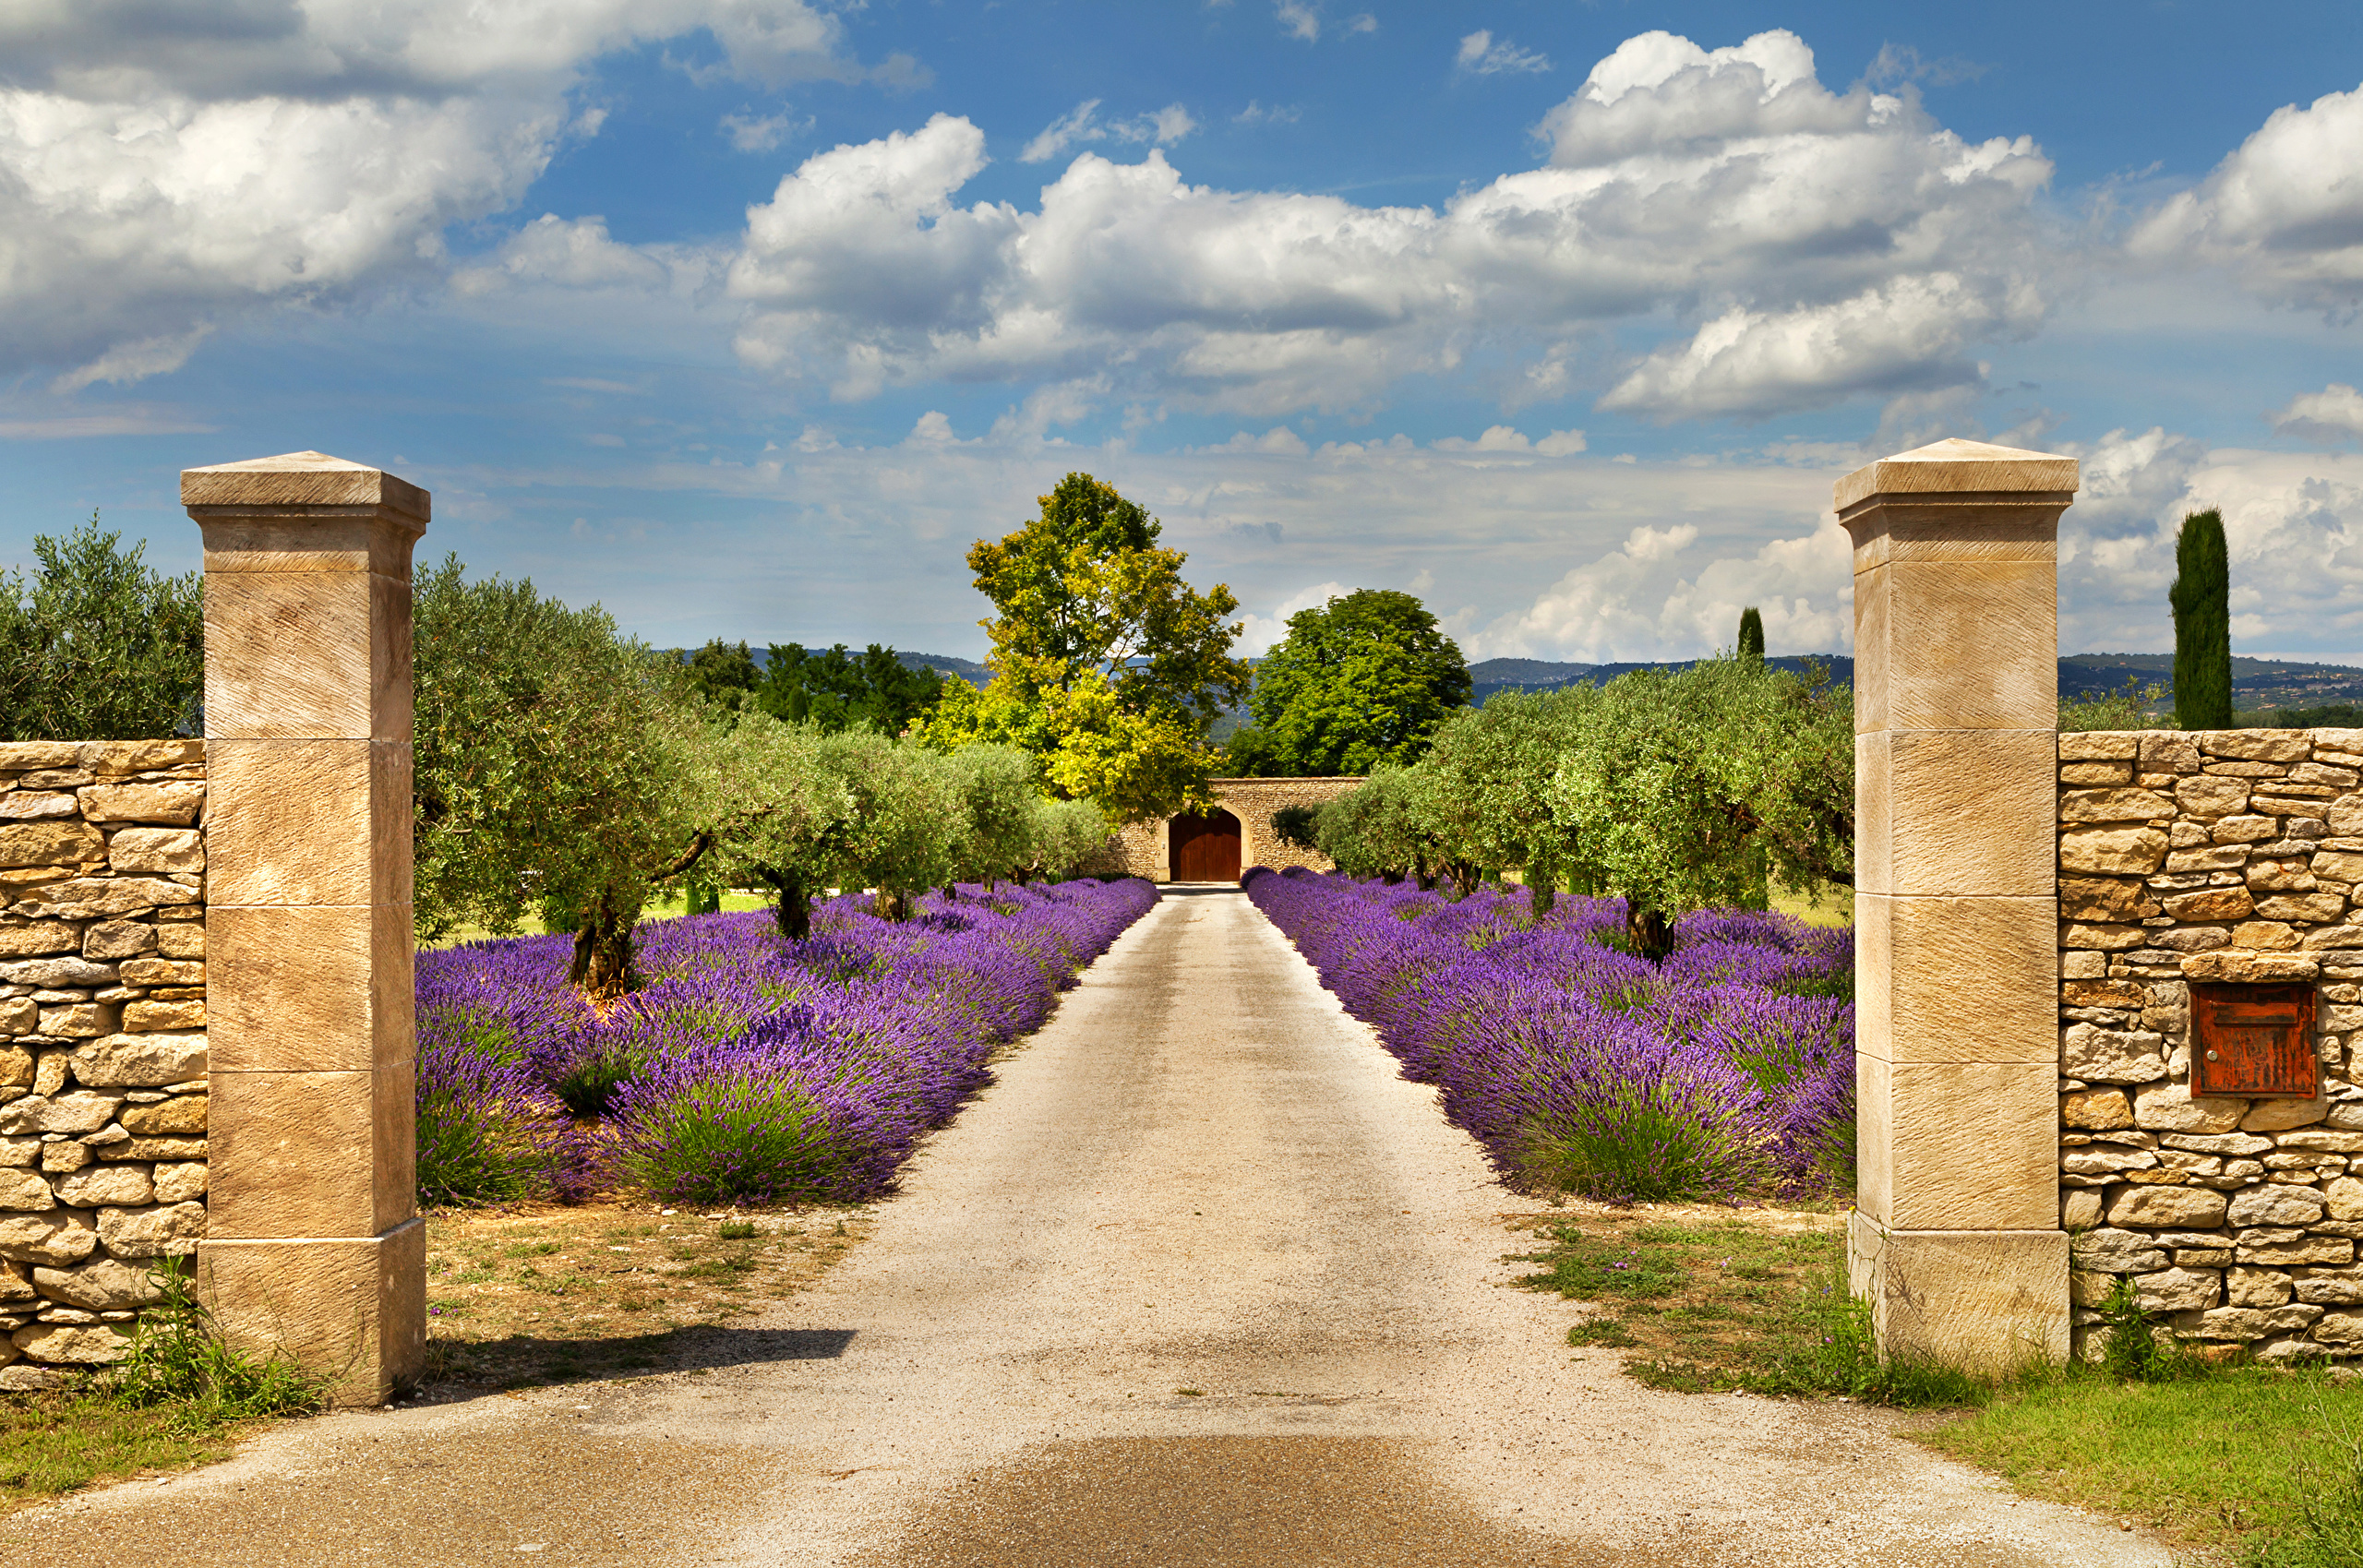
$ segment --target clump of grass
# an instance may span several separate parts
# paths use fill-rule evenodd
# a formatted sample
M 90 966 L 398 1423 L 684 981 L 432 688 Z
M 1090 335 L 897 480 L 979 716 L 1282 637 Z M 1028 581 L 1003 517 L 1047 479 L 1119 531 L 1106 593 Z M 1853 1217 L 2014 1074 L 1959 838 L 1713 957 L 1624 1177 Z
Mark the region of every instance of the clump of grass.
M 726 1220 L 721 1223 L 718 1231 L 719 1239 L 737 1240 L 750 1239 L 757 1236 L 758 1228 L 753 1222 L 745 1220 Z
M 803 1084 L 722 1059 L 701 1071 L 701 1064 L 633 1083 L 624 1093 L 620 1126 L 625 1168 L 642 1189 L 667 1201 L 698 1203 L 767 1203 L 842 1196 L 860 1188 L 868 1175 L 856 1129 L 843 1125 Z
M 324 1384 L 281 1354 L 256 1359 L 229 1345 L 195 1292 L 191 1277 L 181 1260 L 168 1259 L 150 1276 L 162 1299 L 143 1310 L 126 1356 L 114 1366 L 102 1387 L 105 1397 L 125 1407 L 138 1409 L 168 1406 L 186 1427 L 200 1430 L 240 1420 L 312 1413 L 324 1404 Z

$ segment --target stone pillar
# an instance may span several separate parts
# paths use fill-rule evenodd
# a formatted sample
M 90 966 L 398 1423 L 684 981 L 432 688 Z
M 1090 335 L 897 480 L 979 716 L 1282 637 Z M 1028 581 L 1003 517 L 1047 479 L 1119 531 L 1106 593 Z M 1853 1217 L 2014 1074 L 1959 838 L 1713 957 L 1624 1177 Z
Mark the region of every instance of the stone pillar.
M 253 1351 L 282 1350 L 332 1382 L 340 1403 L 377 1404 L 424 1367 L 424 1228 L 414 1208 L 412 867 L 412 548 L 429 520 L 429 494 L 391 475 L 315 451 L 184 471 L 181 499 L 203 531 L 205 575 L 210 1205 L 198 1282 L 231 1340 Z
M 2034 1355 L 2063 1360 L 2068 1351 L 2068 1236 L 2060 1229 L 2057 1178 L 2057 524 L 2079 485 L 2076 460 L 1951 439 L 1860 468 L 1836 485 L 1835 507 L 1854 545 L 1855 638 L 1858 1196 L 1849 1230 L 1853 1288 L 1871 1301 L 1880 1349 L 1991 1372 Z

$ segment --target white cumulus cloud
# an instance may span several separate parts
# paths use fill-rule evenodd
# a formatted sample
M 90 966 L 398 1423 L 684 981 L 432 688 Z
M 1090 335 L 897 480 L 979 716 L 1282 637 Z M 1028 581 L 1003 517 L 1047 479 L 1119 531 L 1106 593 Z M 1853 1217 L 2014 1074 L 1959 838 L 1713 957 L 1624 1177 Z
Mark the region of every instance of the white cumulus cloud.
M 2318 98 L 2310 106 L 2287 105 L 2276 111 L 2200 185 L 2167 200 L 2139 225 L 2129 242 L 2133 254 L 2172 266 L 2202 259 L 2231 267 L 2262 297 L 2335 311 L 2363 302 L 2363 87 Z
M 938 114 L 922 128 L 808 159 L 751 217 L 730 289 L 748 307 L 738 342 L 750 361 L 855 395 L 939 377 L 1024 379 L 1108 373 L 1118 395 L 1255 414 L 1365 407 L 1402 375 L 1451 373 L 1478 343 L 1505 345 L 1518 361 L 1519 397 L 1559 396 L 1579 372 L 1605 378 L 1603 324 L 1667 314 L 1693 324 L 1685 339 L 1614 376 L 1608 406 L 1658 417 L 1784 413 L 1847 398 L 1978 381 L 1973 345 L 2032 331 L 2045 309 L 2042 279 L 2057 260 L 2033 208 L 2051 166 L 2026 138 L 1969 143 L 1933 123 L 1911 98 L 1823 88 L 1802 41 L 1776 32 L 1717 52 L 1658 32 L 1625 43 L 1543 122 L 1552 162 L 1469 190 L 1439 208 L 1360 206 L 1340 197 L 1195 186 L 1158 151 L 1130 164 L 1084 151 L 1042 195 L 1038 209 L 957 199 L 985 162 L 983 135 L 966 120 Z M 1044 130 L 1021 158 L 1112 135 L 1087 101 Z
M 2347 439 L 2363 437 L 2363 393 L 2352 385 L 2331 383 L 2321 392 L 2298 395 L 2283 410 L 2275 411 L 2269 416 L 2277 430 L 2311 438 Z
M 513 208 L 566 136 L 592 134 L 600 116 L 579 112 L 570 98 L 590 62 L 607 52 L 707 28 L 726 51 L 726 70 L 755 81 L 859 73 L 841 54 L 841 22 L 798 0 L 585 0 L 559 6 L 484 6 L 470 0 L 388 0 L 371 5 L 234 0 L 205 7 L 162 6 L 147 0 L 23 0 L 0 9 L 0 375 L 40 365 L 64 369 L 63 385 L 152 374 L 179 363 L 168 348 L 241 311 L 275 304 L 319 304 L 441 268 L 445 228 Z

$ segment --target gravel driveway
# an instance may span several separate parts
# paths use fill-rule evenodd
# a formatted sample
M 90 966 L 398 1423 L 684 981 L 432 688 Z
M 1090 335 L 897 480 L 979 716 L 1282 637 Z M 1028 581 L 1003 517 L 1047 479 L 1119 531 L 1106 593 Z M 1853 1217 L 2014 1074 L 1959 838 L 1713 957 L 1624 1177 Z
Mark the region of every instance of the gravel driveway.
M 284 1548 L 313 1562 L 1086 1565 L 1905 1564 L 2167 1564 L 2166 1551 L 2077 1512 L 2031 1502 L 1891 1434 L 1904 1418 L 1853 1406 L 1655 1394 L 1621 1377 L 1618 1352 L 1567 1349 L 1572 1304 L 1503 1287 L 1505 1195 L 1468 1138 L 1449 1126 L 1235 888 L 1178 888 L 1119 941 L 986 1093 L 923 1152 L 870 1240 L 818 1287 L 734 1337 L 712 1372 L 296 1423 L 224 1465 L 169 1482 L 122 1487 L 12 1519 L 0 1542 L 63 1538 L 108 1568 L 270 1562 Z

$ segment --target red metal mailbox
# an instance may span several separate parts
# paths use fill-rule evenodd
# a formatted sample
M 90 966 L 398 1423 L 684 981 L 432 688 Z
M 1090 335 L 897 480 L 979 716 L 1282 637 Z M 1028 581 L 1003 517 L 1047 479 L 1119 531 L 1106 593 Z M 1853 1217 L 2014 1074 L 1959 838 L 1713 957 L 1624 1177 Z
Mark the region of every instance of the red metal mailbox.
M 2189 988 L 2192 1032 L 2192 1095 L 2314 1098 L 2321 1094 L 2320 1065 L 2311 1033 L 2316 1003 L 2314 987 L 2306 983 L 2274 984 L 2191 983 Z

